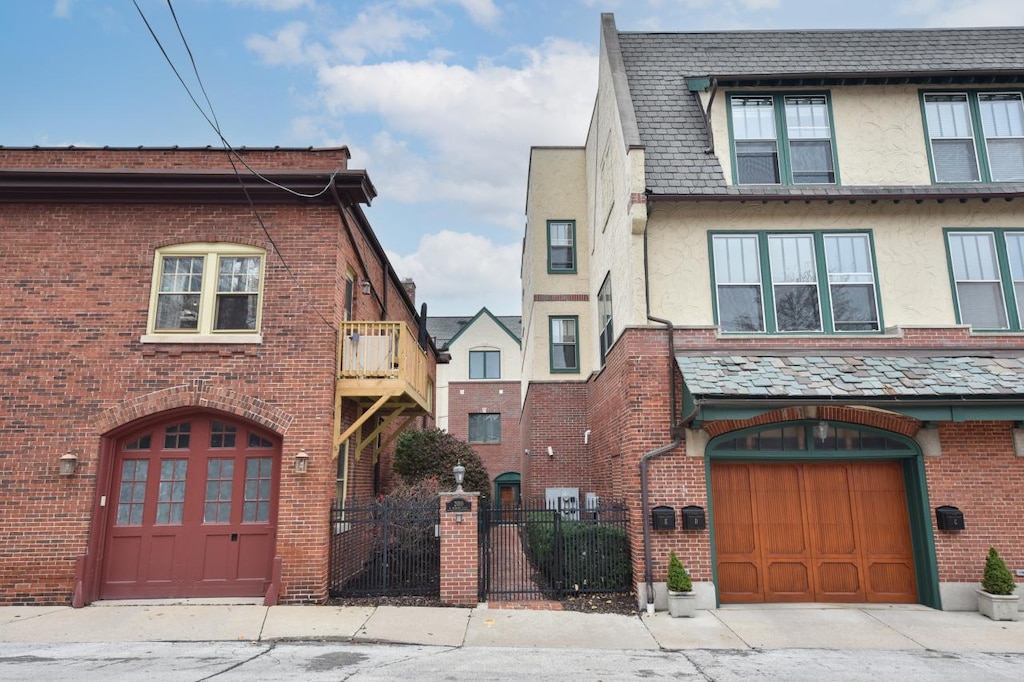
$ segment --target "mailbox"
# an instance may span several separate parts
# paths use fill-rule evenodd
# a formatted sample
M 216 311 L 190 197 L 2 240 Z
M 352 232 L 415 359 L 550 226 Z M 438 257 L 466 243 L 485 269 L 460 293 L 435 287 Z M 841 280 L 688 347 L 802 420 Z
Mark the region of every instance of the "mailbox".
M 702 530 L 706 528 L 706 518 L 705 511 L 701 506 L 687 506 L 682 509 L 683 528 L 686 530 Z
M 675 529 L 676 525 L 675 520 L 675 509 L 669 506 L 657 506 L 651 509 L 651 525 L 654 530 L 670 530 Z
M 965 526 L 963 514 L 961 510 L 954 506 L 940 506 L 935 509 L 938 530 L 957 531 L 964 530 Z

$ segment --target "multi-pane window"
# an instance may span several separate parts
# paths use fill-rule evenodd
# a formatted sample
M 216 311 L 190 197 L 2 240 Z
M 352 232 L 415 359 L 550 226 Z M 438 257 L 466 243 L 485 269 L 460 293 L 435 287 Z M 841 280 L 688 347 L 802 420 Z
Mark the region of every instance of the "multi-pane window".
M 160 474 L 156 512 L 156 524 L 182 524 L 188 460 L 180 459 L 167 459 L 161 461 Z
M 729 98 L 730 123 L 733 141 L 735 176 L 737 184 L 835 184 L 836 180 L 833 133 L 827 96 L 822 94 L 788 95 L 734 95 Z
M 266 523 L 269 519 L 271 492 L 272 458 L 268 457 L 246 458 L 246 469 L 243 508 L 243 523 Z
M 990 330 L 1004 329 L 1021 330 L 1024 317 L 1024 230 L 992 230 L 988 231 L 947 231 L 947 241 L 959 321 L 977 329 Z
M 598 293 L 598 314 L 599 336 L 600 360 L 602 366 L 604 365 L 606 354 L 613 341 L 612 293 L 611 292 L 610 272 L 606 277 Z
M 576 271 L 575 221 L 547 221 L 548 237 L 548 272 L 553 273 L 572 273 Z
M 232 490 L 235 460 L 231 458 L 210 458 L 207 464 L 207 470 L 206 491 L 204 509 L 204 523 L 230 523 Z
M 262 250 L 231 244 L 194 244 L 171 247 L 158 251 L 156 258 L 151 316 L 149 334 L 254 334 L 259 330 L 261 281 L 264 258 Z
M 712 252 L 718 325 L 725 332 L 836 332 L 879 331 L 880 325 L 877 291 L 869 234 L 864 233 L 814 233 L 730 234 L 712 235 Z
M 1024 180 L 1024 101 L 1020 92 L 977 92 L 924 93 L 923 100 L 934 178 L 936 182 L 992 182 Z
M 142 524 L 148 474 L 148 460 L 137 460 L 125 459 L 122 463 L 121 479 L 119 492 L 116 525 L 121 526 L 130 525 L 134 526 Z
M 468 440 L 472 443 L 501 443 L 501 417 L 500 413 L 475 413 L 469 414 L 468 425 Z
M 471 350 L 469 353 L 469 379 L 500 379 L 500 351 L 494 350 Z
M 577 328 L 579 319 L 575 316 L 569 317 L 550 317 L 550 338 L 551 372 L 573 373 L 578 373 L 580 369 L 579 360 Z

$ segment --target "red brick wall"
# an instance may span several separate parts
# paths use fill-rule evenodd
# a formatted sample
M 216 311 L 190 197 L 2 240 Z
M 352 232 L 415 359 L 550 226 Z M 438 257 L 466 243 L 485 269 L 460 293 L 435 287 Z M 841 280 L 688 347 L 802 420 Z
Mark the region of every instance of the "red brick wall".
M 336 467 L 331 457 L 336 333 L 328 326 L 341 320 L 346 265 L 388 290 L 386 319 L 414 319 L 363 236 L 353 245 L 346 235 L 335 206 L 311 204 L 260 207 L 260 213 L 282 256 L 277 255 L 249 209 L 241 206 L 205 205 L 5 204 L 0 212 L 0 330 L 0 374 L 4 388 L 0 397 L 0 521 L 0 603 L 69 603 L 76 557 L 87 553 L 90 533 L 103 532 L 92 525 L 99 474 L 103 473 L 104 435 L 138 417 L 183 406 L 218 409 L 252 419 L 283 436 L 277 552 L 283 559 L 283 602 L 318 601 L 326 597 L 327 510 L 334 493 Z M 155 249 L 170 243 L 227 241 L 267 248 L 261 345 L 144 344 Z M 0 166 L 111 166 L 193 167 L 204 154 L 81 152 L 0 150 Z M 338 154 L 267 153 L 264 167 L 276 159 L 284 166 L 336 166 Z M 356 293 L 355 318 L 382 320 L 382 309 L 372 297 Z M 350 488 L 365 487 L 372 476 L 372 453 L 350 469 Z M 58 458 L 68 450 L 80 457 L 78 473 L 69 479 L 57 476 Z M 292 460 L 301 447 L 310 454 L 309 474 L 295 475 Z M 362 272 L 354 249 L 358 247 L 370 272 Z M 351 404 L 345 410 L 346 424 L 355 417 Z
M 523 445 L 538 454 L 551 442 L 556 452 L 555 461 L 540 467 L 548 457 L 531 454 L 524 486 L 539 494 L 549 485 L 590 486 L 605 498 L 624 499 L 629 506 L 631 543 L 636 580 L 644 580 L 639 464 L 644 454 L 671 442 L 670 419 L 678 419 L 679 408 L 669 418 L 669 363 L 666 331 L 655 329 L 628 329 L 619 338 L 608 353 L 605 367 L 586 382 L 541 382 L 530 384 L 523 414 Z M 978 581 L 988 545 L 996 545 L 1012 567 L 1024 567 L 1019 528 L 1024 499 L 1024 457 L 1014 456 L 1010 422 L 941 423 L 942 457 L 925 457 L 931 508 L 946 503 L 963 509 L 969 530 L 956 534 L 935 531 L 940 581 Z M 793 351 L 805 347 L 820 350 L 865 349 L 940 352 L 962 349 L 1024 348 L 1024 337 L 1009 335 L 972 335 L 965 329 L 907 329 L 896 335 L 855 339 L 828 337 L 774 339 L 768 338 L 719 338 L 713 329 L 676 330 L 676 351 L 747 352 Z M 649 460 L 649 506 L 668 505 L 677 509 L 690 504 L 708 508 L 704 458 L 686 456 L 684 442 L 672 451 Z M 652 562 L 655 582 L 665 580 L 668 551 L 675 550 L 697 581 L 712 580 L 710 532 L 677 530 L 652 532 Z M 921 425 L 918 420 L 850 407 L 836 406 L 819 408 L 821 418 L 863 424 L 913 437 Z M 796 409 L 776 411 L 753 419 L 705 423 L 704 429 L 710 437 L 735 429 L 802 417 Z M 565 467 L 558 467 L 558 451 L 573 452 Z M 592 429 L 589 449 L 582 445 L 582 430 Z M 678 370 L 672 369 L 678 386 Z
M 595 490 L 589 458 L 590 447 L 584 444 L 584 433 L 588 428 L 594 430 L 588 421 L 587 406 L 587 388 L 585 382 L 537 382 L 531 384 L 524 404 L 521 425 L 522 448 L 530 450 L 524 461 L 522 496 L 525 502 L 532 502 L 538 497 L 543 498 L 546 487 L 579 487 L 581 497 L 587 492 Z M 552 446 L 553 455 L 548 457 L 547 446 Z
M 450 382 L 448 390 L 449 410 L 448 433 L 464 440 L 469 441 L 468 422 L 470 413 L 501 413 L 501 442 L 493 444 L 481 443 L 471 443 L 471 447 L 481 458 L 492 481 L 498 476 L 507 472 L 522 473 L 523 457 L 520 434 L 520 383 L 504 381 L 468 381 L 464 382 Z
M 476 605 L 478 601 L 479 579 L 478 567 L 479 559 L 477 514 L 479 509 L 479 493 L 442 493 L 440 497 L 441 538 L 441 574 L 440 597 L 442 603 L 461 606 L 469 606 Z M 451 500 L 459 498 L 469 501 L 473 508 L 468 512 L 446 511 L 446 506 Z
M 1024 457 L 1014 455 L 1010 422 L 963 422 L 938 424 L 943 455 L 924 457 L 940 581 L 961 582 L 980 582 L 989 546 L 994 546 L 1011 569 L 1024 568 Z M 933 508 L 943 505 L 957 506 L 964 514 L 965 530 L 957 532 L 939 531 L 936 525 Z
M 67 170 L 78 169 L 135 170 L 139 169 L 214 170 L 232 170 L 231 158 L 243 173 L 248 173 L 235 156 L 231 157 L 221 148 L 200 149 L 196 148 L 116 148 L 110 149 L 88 148 L 49 148 L 39 149 L 0 147 L 0 167 L 14 169 L 42 168 Z M 257 170 L 332 170 L 348 166 L 349 150 L 343 147 L 315 149 L 236 149 L 237 154 Z

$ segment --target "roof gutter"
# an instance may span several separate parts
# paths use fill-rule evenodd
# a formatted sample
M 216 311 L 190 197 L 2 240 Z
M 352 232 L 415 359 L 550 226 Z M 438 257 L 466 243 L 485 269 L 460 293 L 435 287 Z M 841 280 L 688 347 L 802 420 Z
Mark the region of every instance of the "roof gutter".
M 840 187 L 830 187 L 823 191 L 808 192 L 804 193 L 790 188 L 769 193 L 765 192 L 735 192 L 668 194 L 648 193 L 648 201 L 697 202 L 780 202 L 784 203 L 801 202 L 805 203 L 847 201 L 854 203 L 858 201 L 892 201 L 898 203 L 903 200 L 921 202 L 928 200 L 943 202 L 949 200 L 957 200 L 963 203 L 970 199 L 980 199 L 984 201 L 1003 199 L 1007 202 L 1024 197 L 1024 190 L 998 190 L 980 186 L 961 191 L 946 188 L 944 192 L 915 187 L 914 191 L 881 191 L 849 192 Z

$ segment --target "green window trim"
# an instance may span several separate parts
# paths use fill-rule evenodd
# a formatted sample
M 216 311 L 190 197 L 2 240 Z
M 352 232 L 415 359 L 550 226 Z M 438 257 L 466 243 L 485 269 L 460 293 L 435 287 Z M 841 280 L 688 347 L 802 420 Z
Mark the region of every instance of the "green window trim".
M 831 97 L 828 91 L 792 92 L 733 92 L 727 94 L 726 101 L 730 150 L 732 184 L 737 185 L 841 185 Z M 774 137 L 738 137 L 740 127 L 734 119 L 734 103 L 742 100 L 753 102 L 759 100 L 770 101 L 770 112 L 765 105 L 765 113 L 770 113 L 771 117 L 768 127 L 774 129 Z M 756 143 L 762 147 L 774 143 L 774 152 L 761 148 L 752 151 L 754 156 L 775 156 L 775 176 L 773 182 L 742 181 L 739 158 L 738 150 L 740 145 Z M 823 107 L 819 113 L 823 113 L 827 120 L 809 128 L 828 126 L 828 135 L 793 135 L 790 131 L 809 127 L 797 125 L 800 119 L 796 111 L 801 107 L 799 100 L 804 100 L 806 106 Z M 801 145 L 805 146 L 804 160 L 816 155 L 805 153 L 811 150 L 808 143 L 816 143 L 819 148 L 818 160 L 829 165 L 813 170 L 794 169 L 794 146 Z M 832 177 L 817 181 L 808 179 L 814 175 L 827 175 Z M 787 103 L 795 106 L 791 113 L 787 114 Z M 826 154 L 822 153 L 826 141 L 829 148 Z M 812 104 L 806 100 L 815 100 Z
M 715 323 L 723 334 L 878 334 L 884 330 L 879 283 L 872 232 L 868 230 L 821 230 L 817 231 L 761 231 L 757 232 L 713 231 L 708 232 L 713 311 Z M 864 238 L 857 259 L 865 263 L 859 272 L 837 269 L 829 270 L 827 239 L 834 253 L 843 237 Z M 812 270 L 797 277 L 786 278 L 784 268 L 775 263 L 784 260 L 786 246 L 785 242 L 802 242 L 799 246 L 811 250 L 813 257 Z M 804 313 L 807 309 L 797 304 L 815 302 L 817 318 L 813 327 L 792 328 L 780 319 L 779 310 Z M 748 316 L 734 315 L 731 329 L 723 313 L 723 293 L 731 290 L 740 294 L 739 299 L 729 292 L 734 308 L 741 309 L 746 305 Z M 875 317 L 835 319 L 842 310 L 857 311 L 856 289 L 860 289 L 860 308 L 873 313 Z M 744 261 L 741 267 L 730 266 L 728 273 L 718 265 L 718 254 L 724 252 L 723 256 Z M 720 246 L 728 242 L 745 242 L 740 256 L 733 255 L 736 249 Z M 742 322 L 759 316 L 755 323 Z M 740 277 L 733 269 L 742 270 Z
M 943 228 L 947 264 L 957 324 L 971 324 L 974 331 L 1009 332 L 1024 332 L 1024 228 Z M 998 292 L 999 301 L 989 301 L 997 304 L 991 313 L 1001 320 L 996 324 L 976 323 L 964 314 L 962 299 L 969 295 L 967 289 L 983 290 L 987 284 L 990 296 Z M 974 246 L 982 246 L 985 242 L 977 239 L 989 235 L 993 253 L 988 254 L 991 259 L 988 263 L 982 263 L 986 255 L 976 250 L 974 263 L 969 264 L 954 252 L 953 243 L 961 238 L 974 238 Z M 975 298 L 969 308 L 974 320 L 980 320 L 981 306 Z M 975 272 L 990 268 L 991 272 L 979 277 Z M 997 292 L 992 287 L 999 288 Z
M 501 378 L 501 371 L 500 350 L 469 350 L 469 379 L 474 380 L 492 380 Z
M 546 237 L 547 253 L 547 274 L 577 274 L 576 220 L 548 220 Z
M 551 373 L 580 374 L 579 318 L 575 315 L 554 315 L 548 317 L 549 347 L 549 366 Z M 565 330 L 556 335 L 555 324 L 565 322 L 572 322 L 572 340 L 566 340 L 561 335 Z M 568 353 L 571 348 L 572 362 L 570 362 Z M 560 353 L 561 359 L 555 362 Z
M 1024 141 L 1024 91 L 1011 89 L 988 89 L 980 90 L 945 89 L 921 91 L 919 95 L 927 156 L 933 184 L 949 184 L 1011 182 L 1024 180 L 1024 164 L 1019 161 Z M 966 143 L 971 142 L 971 149 L 962 148 L 962 152 L 971 154 L 975 165 L 973 177 L 938 177 L 952 172 L 948 170 L 939 173 L 934 146 L 937 140 Z M 999 101 L 1015 102 L 1017 106 L 1011 105 L 1004 111 L 1006 115 L 996 127 L 1004 127 L 1004 135 L 994 130 L 987 134 L 985 120 L 993 121 L 994 114 L 985 112 L 983 103 Z M 992 141 L 1017 142 L 1017 155 L 993 153 Z M 965 120 L 954 121 L 952 106 L 947 107 L 947 116 L 939 117 L 938 104 L 953 105 L 962 101 L 964 105 L 960 114 Z M 944 119 L 949 119 L 956 134 L 942 134 L 940 127 Z M 933 125 L 929 123 L 929 103 L 937 106 L 932 111 Z M 993 172 L 993 161 L 997 167 Z

